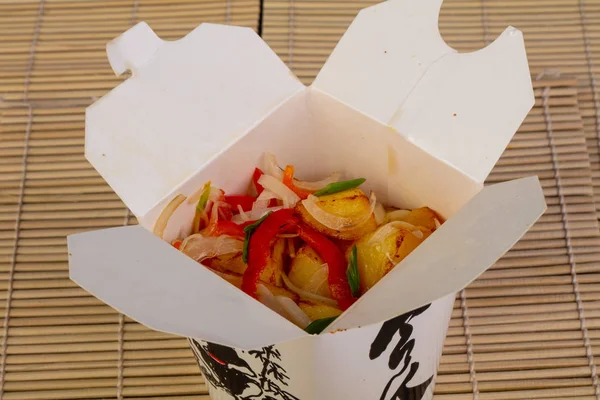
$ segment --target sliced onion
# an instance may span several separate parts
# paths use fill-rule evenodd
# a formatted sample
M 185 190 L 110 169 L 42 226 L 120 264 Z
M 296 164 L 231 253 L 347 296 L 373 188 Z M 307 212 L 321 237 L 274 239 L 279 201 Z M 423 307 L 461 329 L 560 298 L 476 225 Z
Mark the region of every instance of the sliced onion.
M 243 222 L 245 222 L 249 221 L 249 219 L 246 213 L 243 209 L 241 205 L 239 203 L 237 206 L 240 217 L 241 218 Z
M 257 182 L 261 185 L 266 189 L 274 193 L 277 198 L 283 200 L 283 208 L 292 208 L 300 201 L 300 197 L 280 181 L 272 176 L 268 175 L 262 175 Z
M 290 258 L 294 258 L 296 257 L 296 253 L 295 244 L 293 239 L 287 241 L 288 243 L 288 249 Z
M 281 275 L 284 282 L 288 289 L 296 294 L 303 299 L 336 307 L 338 307 L 338 304 L 336 300 L 311 293 L 299 288 L 295 285 L 294 285 L 284 272 Z
M 297 304 L 293 300 L 288 297 L 282 296 L 276 296 L 275 298 L 284 309 L 286 313 L 289 320 L 302 329 L 306 328 L 312 321 Z
M 264 190 L 257 198 L 254 202 L 251 210 L 248 215 L 250 220 L 257 219 L 255 216 L 264 214 L 264 210 L 268 208 L 271 200 L 277 198 L 275 194 L 269 190 Z
M 283 180 L 283 172 L 277 163 L 275 155 L 271 153 L 265 153 L 264 157 L 265 165 L 265 173 L 281 181 Z
M 328 268 L 328 264 L 324 262 L 313 274 L 308 281 L 308 283 L 301 289 L 313 293 L 320 293 L 324 285 L 327 289 L 327 293 L 329 293 L 328 280 L 328 275 L 329 273 Z
M 265 215 L 270 212 L 274 212 L 282 209 L 282 206 L 276 206 L 256 211 L 255 213 L 251 212 L 245 213 L 245 215 L 237 214 L 232 217 L 231 221 L 237 224 L 241 224 L 248 221 L 253 221 L 257 220 L 261 218 Z M 244 216 L 248 218 L 247 220 L 244 220 Z
M 378 203 L 377 203 L 374 210 L 374 216 L 376 223 L 378 226 L 384 223 L 385 221 L 386 215 L 385 210 L 382 204 Z
M 207 258 L 217 257 L 221 255 L 242 252 L 243 248 L 243 242 L 224 235 L 217 237 L 208 237 L 199 233 L 187 237 L 183 241 L 180 247 L 180 251 L 197 261 L 201 261 Z
M 280 238 L 285 238 L 287 239 L 299 237 L 299 234 L 297 233 L 285 233 L 283 234 L 278 234 L 277 237 Z
M 415 226 L 406 222 L 402 221 L 394 221 L 386 224 L 380 227 L 367 242 L 367 245 L 373 246 L 375 244 L 383 242 L 386 238 L 392 234 L 396 233 L 400 228 L 403 228 L 412 231 L 417 230 Z
M 288 319 L 286 310 L 266 286 L 262 284 L 258 284 L 256 294 L 259 301 L 269 308 L 283 317 Z
M 219 200 L 223 195 L 224 197 L 224 192 L 218 188 L 214 187 L 211 186 L 208 200 L 210 201 L 214 201 Z M 201 196 L 204 189 L 204 187 L 201 187 L 193 194 L 189 197 L 187 201 L 189 204 L 193 204 L 197 203 Z
M 317 204 L 318 198 L 310 194 L 308 198 L 302 201 L 308 213 L 320 223 L 328 228 L 340 231 L 352 229 L 366 222 L 372 215 L 376 205 L 376 198 L 374 192 L 371 192 L 370 199 L 370 211 L 361 216 L 352 218 L 350 217 L 339 217 L 324 210 Z
M 401 209 L 403 210 L 397 210 L 391 211 L 387 213 L 385 218 L 386 222 L 396 221 L 404 219 L 404 218 L 410 214 L 411 210 L 407 210 Z
M 438 229 L 441 225 L 440 221 L 436 218 L 434 218 L 435 228 Z
M 412 234 L 419 239 L 423 239 L 424 235 L 420 230 L 414 230 L 413 229 Z
M 216 202 L 212 205 L 210 217 L 206 229 L 207 236 L 211 236 L 213 231 L 217 225 L 218 219 L 219 208 L 226 203 Z M 206 215 L 206 210 L 208 210 L 211 205 L 211 201 L 207 202 L 207 206 L 203 212 L 204 215 Z
M 179 193 L 176 197 L 171 200 L 163 210 L 156 221 L 154 226 L 153 233 L 162 239 L 165 229 L 170 218 L 179 205 L 184 201 L 185 201 L 186 197 Z
M 338 182 L 341 176 L 340 172 L 334 172 L 322 180 L 309 182 L 310 181 L 303 181 L 294 179 L 294 185 L 299 188 L 304 190 L 311 191 L 316 191 L 323 188 L 332 183 Z

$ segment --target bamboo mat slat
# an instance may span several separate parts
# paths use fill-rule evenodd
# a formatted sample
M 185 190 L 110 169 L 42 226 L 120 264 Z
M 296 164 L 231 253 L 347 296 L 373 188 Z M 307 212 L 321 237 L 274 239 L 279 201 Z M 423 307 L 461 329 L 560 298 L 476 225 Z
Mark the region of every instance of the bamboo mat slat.
M 85 107 L 121 82 L 123 78 L 114 76 L 106 59 L 105 43 L 143 19 L 164 39 L 177 40 L 202 22 L 242 25 L 258 30 L 260 0 L 106 0 L 27 0 L 0 2 L 0 325 L 0 400 L 101 399 L 208 399 L 207 390 L 186 340 L 150 330 L 117 313 L 68 280 L 65 236 L 72 233 L 137 222 L 83 157 Z

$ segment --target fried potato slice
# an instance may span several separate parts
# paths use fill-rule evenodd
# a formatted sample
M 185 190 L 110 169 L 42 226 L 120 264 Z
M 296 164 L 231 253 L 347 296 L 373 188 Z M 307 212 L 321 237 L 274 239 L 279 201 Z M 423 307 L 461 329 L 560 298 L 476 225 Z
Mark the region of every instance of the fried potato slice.
M 328 305 L 321 304 L 317 304 L 305 302 L 300 302 L 299 306 L 309 318 L 313 321 L 320 319 L 334 317 L 338 316 L 343 312 L 339 309 Z
M 318 197 L 317 205 L 325 211 L 338 217 L 345 218 L 357 218 L 370 212 L 370 204 L 368 196 L 358 188 L 355 188 L 324 196 Z M 347 230 L 337 230 L 329 228 L 319 222 L 309 213 L 300 201 L 296 207 L 296 209 L 303 221 L 317 231 L 334 238 L 346 240 L 356 240 L 365 235 L 375 230 L 377 226 L 373 215 L 365 222 L 358 226 Z
M 432 231 L 422 228 L 414 231 L 404 228 L 400 228 L 378 243 L 368 243 L 372 236 L 373 238 L 374 233 L 370 233 L 354 243 L 357 248 L 357 259 L 360 282 L 361 293 L 363 294 L 371 288 L 392 269 L 395 265 L 399 263 L 430 235 Z M 349 257 L 349 250 L 346 257 Z
M 437 230 L 438 225 L 442 223 L 442 219 L 431 209 L 427 207 L 420 207 L 422 208 L 415 209 L 408 212 L 402 213 L 391 211 L 393 212 L 388 213 L 388 221 L 401 221 L 409 223 L 415 226 L 421 226 L 431 231 Z M 435 223 L 437 219 L 438 223 Z

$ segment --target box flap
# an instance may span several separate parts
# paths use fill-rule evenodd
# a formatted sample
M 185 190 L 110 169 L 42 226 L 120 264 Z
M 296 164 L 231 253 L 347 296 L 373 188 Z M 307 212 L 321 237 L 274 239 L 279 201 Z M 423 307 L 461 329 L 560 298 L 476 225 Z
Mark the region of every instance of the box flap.
M 372 289 L 326 329 L 328 332 L 362 326 L 392 318 L 460 290 L 471 282 L 508 251 L 545 211 L 546 207 L 542 190 L 537 177 L 530 177 L 485 187 L 480 192 L 389 273 Z
M 107 45 L 107 51 L 111 65 L 117 74 L 130 69 L 133 75 L 86 110 L 86 157 L 137 216 L 143 215 L 182 182 L 242 135 L 276 106 L 304 87 L 270 48 L 251 29 L 210 24 L 202 24 L 179 41 L 167 42 L 157 37 L 147 24 L 139 23 Z
M 198 337 L 208 341 L 244 349 L 258 348 L 272 344 L 308 335 L 307 333 L 198 263 L 160 239 L 140 226 L 130 226 L 76 234 L 68 237 L 70 278 L 99 299 L 146 326 L 156 330 L 188 337 Z
M 482 183 L 533 105 L 534 98 L 522 34 L 517 29 L 510 27 L 488 47 L 473 53 L 459 54 L 445 44 L 439 33 L 438 15 L 442 0 L 392 0 L 361 11 L 341 40 L 315 81 L 314 85 L 354 108 L 396 129 L 406 137 L 433 155 L 453 165 L 477 181 Z
M 443 41 L 438 28 L 438 15 L 443 0 L 390 0 L 361 10 L 342 37 L 316 78 L 313 85 L 354 108 L 386 124 L 394 115 L 416 84 L 433 62 L 445 55 L 456 52 Z

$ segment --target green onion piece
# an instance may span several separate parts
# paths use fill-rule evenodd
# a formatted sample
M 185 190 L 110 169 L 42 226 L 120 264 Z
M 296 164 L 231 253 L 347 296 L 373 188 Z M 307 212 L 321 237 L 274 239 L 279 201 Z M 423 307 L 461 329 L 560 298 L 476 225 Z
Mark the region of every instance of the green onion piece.
M 249 241 L 251 236 L 258 227 L 273 211 L 270 211 L 254 223 L 244 227 L 244 232 L 246 233 L 243 248 L 243 262 L 247 264 L 248 263 L 248 259 Z
M 351 189 L 358 187 L 363 184 L 367 180 L 364 178 L 360 178 L 356 179 L 339 182 L 329 183 L 327 186 L 315 192 L 314 195 L 318 197 L 321 196 L 328 195 Z
M 358 269 L 357 254 L 357 248 L 354 244 L 350 253 L 348 267 L 346 273 L 351 291 L 351 292 L 354 297 L 358 297 L 360 293 L 359 291 L 360 287 L 360 281 Z
M 316 320 L 310 323 L 305 329 L 306 332 L 310 334 L 319 334 L 337 318 L 337 316 L 326 318 Z
M 204 212 L 205 209 L 209 198 L 211 185 L 211 181 L 207 181 L 204 186 L 202 193 L 199 199 L 196 208 L 196 212 L 200 213 Z

